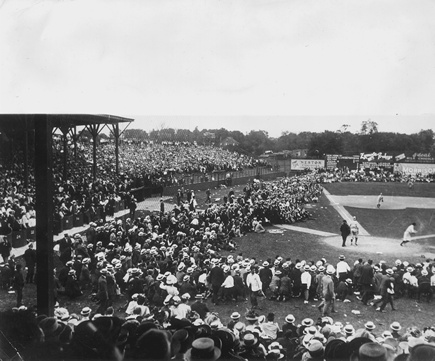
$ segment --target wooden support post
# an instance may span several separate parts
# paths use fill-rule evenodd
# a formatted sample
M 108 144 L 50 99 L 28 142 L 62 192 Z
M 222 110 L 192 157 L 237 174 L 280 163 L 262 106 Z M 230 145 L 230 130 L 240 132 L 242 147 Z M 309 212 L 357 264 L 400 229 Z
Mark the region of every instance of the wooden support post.
M 35 115 L 35 170 L 36 192 L 36 238 L 37 270 L 37 310 L 38 314 L 45 314 L 51 317 L 54 313 L 54 296 L 53 292 L 54 286 L 53 238 L 53 182 L 52 159 L 52 126 L 49 115 Z

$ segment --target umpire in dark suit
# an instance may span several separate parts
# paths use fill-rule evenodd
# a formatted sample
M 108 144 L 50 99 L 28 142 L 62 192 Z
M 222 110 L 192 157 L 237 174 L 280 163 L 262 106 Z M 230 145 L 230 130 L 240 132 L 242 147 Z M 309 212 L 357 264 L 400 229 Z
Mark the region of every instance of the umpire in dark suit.
M 340 228 L 340 230 L 342 238 L 342 247 L 345 247 L 346 243 L 346 240 L 348 236 L 349 236 L 351 232 L 350 227 L 345 219 L 343 222 Z

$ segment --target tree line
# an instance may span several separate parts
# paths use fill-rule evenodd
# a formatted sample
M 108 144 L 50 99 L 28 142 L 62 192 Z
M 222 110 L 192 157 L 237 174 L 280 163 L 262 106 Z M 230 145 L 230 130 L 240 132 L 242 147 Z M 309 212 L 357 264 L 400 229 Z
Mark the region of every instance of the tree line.
M 253 130 L 245 134 L 239 131 L 230 131 L 224 128 L 199 130 L 197 126 L 193 131 L 186 129 L 177 129 L 169 128 L 154 130 L 147 132 L 142 129 L 126 129 L 121 139 L 126 140 L 165 142 L 186 142 L 204 145 L 221 146 L 226 143 L 225 147 L 243 154 L 258 156 L 268 151 L 278 153 L 287 150 L 307 149 L 308 157 L 322 157 L 326 154 L 333 154 L 354 155 L 362 153 L 380 152 L 395 155 L 404 153 L 409 156 L 415 153 L 429 153 L 435 156 L 434 135 L 433 129 L 421 130 L 417 133 L 408 134 L 379 131 L 376 123 L 369 120 L 363 122 L 359 132 L 353 133 L 347 130 L 349 126 L 345 124 L 337 131 L 312 132 L 294 133 L 290 131 L 285 131 L 277 138 L 269 137 L 268 132 L 264 130 Z

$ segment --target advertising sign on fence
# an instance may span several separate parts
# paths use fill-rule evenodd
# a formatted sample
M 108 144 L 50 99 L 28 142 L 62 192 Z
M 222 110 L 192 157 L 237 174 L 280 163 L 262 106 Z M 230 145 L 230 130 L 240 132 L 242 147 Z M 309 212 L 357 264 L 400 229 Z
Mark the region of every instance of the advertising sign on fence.
M 291 170 L 304 170 L 309 169 L 313 170 L 326 167 L 325 166 L 325 160 L 313 159 L 292 159 L 291 162 Z
M 413 175 L 420 173 L 423 175 L 431 174 L 435 174 L 435 164 L 409 163 L 395 163 L 394 166 L 394 171 L 397 172 L 401 172 L 402 174 Z

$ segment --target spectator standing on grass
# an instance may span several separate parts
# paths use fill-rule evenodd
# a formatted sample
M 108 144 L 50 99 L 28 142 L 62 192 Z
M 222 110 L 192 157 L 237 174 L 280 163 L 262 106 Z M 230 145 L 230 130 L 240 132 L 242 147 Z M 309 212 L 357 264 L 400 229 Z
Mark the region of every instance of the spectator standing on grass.
M 308 304 L 309 294 L 309 290 L 311 286 L 312 278 L 310 271 L 310 266 L 305 264 L 303 272 L 301 274 L 301 289 L 303 293 L 304 299 L 304 304 Z
M 250 293 L 250 297 L 251 305 L 252 309 L 258 308 L 258 302 L 257 297 L 262 291 L 262 283 L 258 274 L 258 268 L 253 266 L 250 271 L 246 278 L 246 284 L 248 288 Z
M 345 261 L 345 257 L 344 255 L 340 255 L 339 258 L 339 262 L 338 262 L 336 267 L 337 273 L 337 277 L 339 281 L 344 281 L 346 280 L 351 269 L 347 262 Z
M 404 233 L 402 242 L 401 242 L 400 246 L 404 246 L 402 245 L 405 244 L 411 241 L 412 235 L 413 234 L 417 233 L 417 231 L 415 229 L 416 223 L 414 222 L 408 226 Z
M 135 218 L 135 212 L 137 207 L 137 203 L 135 198 L 133 196 L 131 200 L 130 199 L 129 210 L 129 216 L 133 221 Z
M 382 284 L 380 292 L 381 292 L 382 300 L 382 304 L 378 309 L 377 307 L 376 311 L 385 312 L 385 307 L 389 302 L 393 311 L 396 310 L 394 306 L 393 299 L 395 293 L 394 289 L 394 285 L 393 270 L 391 269 L 387 269 L 386 272 L 388 279 L 387 281 Z
M 25 284 L 24 277 L 22 269 L 22 265 L 19 263 L 16 264 L 14 275 L 13 278 L 13 287 L 16 293 L 17 307 L 20 307 L 22 304 L 23 293 L 23 289 Z
M 344 247 L 346 246 L 346 242 L 347 238 L 350 234 L 351 232 L 350 227 L 345 219 L 343 222 L 340 228 L 340 230 L 342 238 L 342 247 Z
M 214 262 L 212 261 L 213 266 L 211 270 L 210 271 L 209 277 L 212 288 L 212 303 L 216 305 L 218 303 L 218 299 L 219 291 L 223 282 L 224 282 L 226 277 L 222 268 L 218 265 L 218 261 L 216 259 Z
M 361 275 L 358 281 L 361 286 L 361 290 L 362 294 L 360 299 L 364 305 L 367 305 L 368 300 L 372 298 L 373 292 L 373 285 L 374 271 L 372 265 L 373 261 L 370 258 L 361 268 Z
M 12 246 L 8 240 L 6 236 L 0 236 L 0 255 L 2 256 L 3 260 L 4 263 L 8 263 L 8 260 L 11 252 Z
M 161 198 L 160 201 L 160 218 L 162 218 L 164 216 L 165 212 L 165 206 L 163 198 Z
M 23 257 L 25 261 L 27 269 L 26 282 L 27 283 L 33 283 L 34 276 L 35 272 L 36 260 L 36 252 L 33 248 L 33 243 L 29 243 L 28 248 L 24 253 Z
M 336 313 L 335 308 L 335 298 L 336 298 L 334 286 L 334 282 L 332 278 L 335 272 L 334 266 L 329 265 L 326 270 L 326 275 L 322 279 L 322 294 L 323 298 L 321 304 L 317 307 L 322 313 L 322 317 L 329 315 L 329 312 Z

